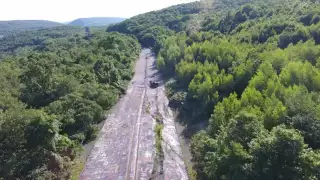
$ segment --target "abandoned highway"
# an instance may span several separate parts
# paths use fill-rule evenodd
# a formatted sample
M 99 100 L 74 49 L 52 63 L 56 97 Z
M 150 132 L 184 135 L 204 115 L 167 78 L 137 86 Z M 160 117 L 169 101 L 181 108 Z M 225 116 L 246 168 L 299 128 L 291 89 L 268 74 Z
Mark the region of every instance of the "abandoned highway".
M 149 81 L 162 82 L 155 66 L 156 60 L 149 49 L 143 49 L 135 67 L 135 74 L 128 88 L 125 96 L 123 96 L 110 112 L 90 154 L 85 165 L 85 167 L 80 177 L 81 180 L 153 180 L 187 180 L 188 178 L 185 166 L 183 161 L 179 142 L 175 127 L 172 113 L 168 106 L 168 100 L 165 94 L 165 89 L 162 83 L 156 88 L 149 88 Z M 155 127 L 161 123 L 162 131 L 160 140 L 161 146 L 160 150 L 156 148 L 156 138 Z

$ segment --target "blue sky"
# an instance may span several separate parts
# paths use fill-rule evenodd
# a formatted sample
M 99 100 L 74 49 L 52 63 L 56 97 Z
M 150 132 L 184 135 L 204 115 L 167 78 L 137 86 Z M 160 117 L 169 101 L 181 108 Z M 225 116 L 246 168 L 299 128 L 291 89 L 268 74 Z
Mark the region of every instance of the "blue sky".
M 130 17 L 142 13 L 154 10 L 162 9 L 171 5 L 179 4 L 194 1 L 196 0 L 1 0 L 1 3 L 0 20 L 48 20 L 60 22 L 64 22 L 73 20 L 77 18 L 86 17 Z

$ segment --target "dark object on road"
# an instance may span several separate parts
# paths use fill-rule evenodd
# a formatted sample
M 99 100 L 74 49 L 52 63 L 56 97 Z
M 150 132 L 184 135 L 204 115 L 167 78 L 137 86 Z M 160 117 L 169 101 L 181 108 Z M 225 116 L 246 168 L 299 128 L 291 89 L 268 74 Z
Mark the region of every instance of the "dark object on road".
M 153 88 L 157 88 L 159 86 L 159 82 L 150 81 L 150 87 Z

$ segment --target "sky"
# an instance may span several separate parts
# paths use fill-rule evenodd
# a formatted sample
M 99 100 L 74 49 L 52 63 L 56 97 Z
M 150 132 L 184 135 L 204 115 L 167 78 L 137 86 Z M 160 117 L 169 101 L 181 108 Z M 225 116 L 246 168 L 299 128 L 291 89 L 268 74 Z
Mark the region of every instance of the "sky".
M 73 20 L 78 18 L 93 17 L 123 17 L 127 18 L 143 13 L 164 8 L 172 5 L 190 2 L 196 0 L 0 0 L 1 7 L 0 16 L 0 20 L 47 20 L 61 22 L 65 22 Z

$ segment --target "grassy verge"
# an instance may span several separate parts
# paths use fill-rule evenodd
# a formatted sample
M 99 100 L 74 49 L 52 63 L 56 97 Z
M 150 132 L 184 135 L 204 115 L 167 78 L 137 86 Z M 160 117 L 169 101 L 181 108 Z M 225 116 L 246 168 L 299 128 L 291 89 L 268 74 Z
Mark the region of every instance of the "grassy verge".
M 73 165 L 72 164 L 71 178 L 69 179 L 74 180 L 78 180 L 83 169 L 85 164 L 85 161 L 80 159 L 81 158 L 77 158 L 76 160 L 75 158 Z
M 189 179 L 192 180 L 197 180 L 197 174 L 192 165 L 190 164 L 185 163 L 187 166 L 187 170 Z

